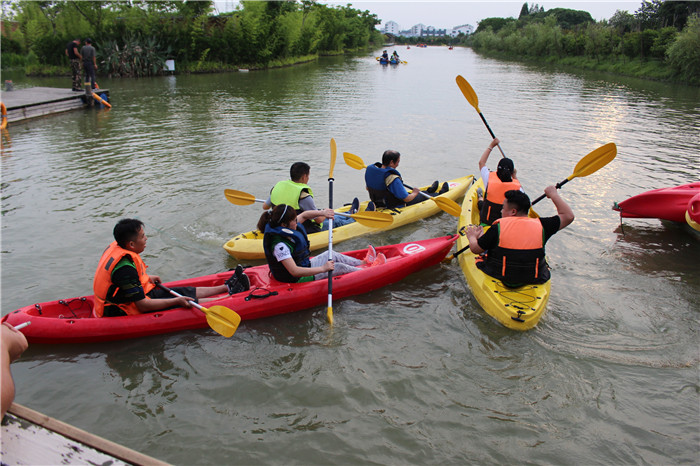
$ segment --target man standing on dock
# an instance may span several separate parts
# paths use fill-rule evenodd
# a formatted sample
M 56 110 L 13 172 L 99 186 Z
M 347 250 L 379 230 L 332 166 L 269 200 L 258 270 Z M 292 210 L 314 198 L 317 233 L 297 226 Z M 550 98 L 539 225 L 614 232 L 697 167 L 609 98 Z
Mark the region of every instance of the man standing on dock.
M 82 86 L 81 72 L 80 65 L 82 57 L 78 50 L 78 46 L 80 43 L 80 39 L 74 39 L 67 44 L 65 54 L 69 57 L 70 61 L 72 76 L 72 91 L 83 91 Z
M 84 45 L 81 50 L 83 65 L 86 75 L 86 83 L 90 81 L 93 91 L 96 87 L 96 71 L 97 67 L 96 60 L 96 53 L 95 49 L 92 45 L 92 42 L 90 38 L 87 38 Z

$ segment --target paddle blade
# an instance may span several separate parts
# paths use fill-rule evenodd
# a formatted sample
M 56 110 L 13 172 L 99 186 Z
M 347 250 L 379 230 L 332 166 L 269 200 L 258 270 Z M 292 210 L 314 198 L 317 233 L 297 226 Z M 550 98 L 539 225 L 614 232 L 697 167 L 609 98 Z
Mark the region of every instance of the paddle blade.
M 333 325 L 333 311 L 331 306 L 329 306 L 327 310 L 327 315 L 330 325 Z
M 461 213 L 461 207 L 457 203 L 452 200 L 448 198 L 438 196 L 429 198 L 433 201 L 444 211 L 455 217 L 459 217 Z
M 616 157 L 617 151 L 615 143 L 608 143 L 591 152 L 578 162 L 572 175 L 567 179 L 570 180 L 576 177 L 585 177 L 595 172 L 606 165 Z
M 331 155 L 330 164 L 329 179 L 333 178 L 334 165 L 335 166 L 337 155 L 337 148 L 335 140 L 331 137 L 330 143 L 330 147 Z
M 365 169 L 366 166 L 363 160 L 358 156 L 347 152 L 343 152 L 343 157 L 346 164 L 352 168 L 359 170 Z
M 467 81 L 467 80 L 460 75 L 456 77 L 457 86 L 458 85 L 461 91 L 470 104 L 480 113 L 478 102 L 478 97 L 472 87 Z
M 393 223 L 394 217 L 390 214 L 383 212 L 369 211 L 371 212 L 359 212 L 350 216 L 363 225 L 374 228 L 385 228 Z
M 255 203 L 256 199 L 254 196 L 248 193 L 231 189 L 225 189 L 225 196 L 229 202 L 238 205 L 249 205 Z
M 207 322 L 212 329 L 221 335 L 227 338 L 231 337 L 235 332 L 242 318 L 234 311 L 226 307 L 217 305 L 210 308 L 201 308 L 206 314 Z

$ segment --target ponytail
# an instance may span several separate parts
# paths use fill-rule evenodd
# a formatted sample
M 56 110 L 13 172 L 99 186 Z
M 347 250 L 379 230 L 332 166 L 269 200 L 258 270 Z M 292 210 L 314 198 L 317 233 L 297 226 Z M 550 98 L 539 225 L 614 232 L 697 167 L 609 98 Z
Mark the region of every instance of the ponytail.
M 275 228 L 280 226 L 283 224 L 288 224 L 296 218 L 297 214 L 295 209 L 285 204 L 279 204 L 272 209 L 263 212 L 258 222 L 258 230 L 264 233 L 266 225 L 270 224 L 271 227 Z

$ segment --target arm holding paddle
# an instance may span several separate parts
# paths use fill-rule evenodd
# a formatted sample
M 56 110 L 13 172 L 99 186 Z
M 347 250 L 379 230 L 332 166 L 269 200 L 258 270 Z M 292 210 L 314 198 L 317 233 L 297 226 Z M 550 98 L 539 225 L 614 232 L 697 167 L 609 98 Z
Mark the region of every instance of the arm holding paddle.
M 557 213 L 560 219 L 560 225 L 559 230 L 563 229 L 573 222 L 575 217 L 573 211 L 570 207 L 559 194 L 555 185 L 545 187 L 544 193 L 553 203 L 557 209 Z
M 494 138 L 490 143 L 488 147 L 484 152 L 481 157 L 479 161 L 479 170 L 483 169 L 485 167 L 493 148 L 497 146 L 500 142 L 499 138 Z

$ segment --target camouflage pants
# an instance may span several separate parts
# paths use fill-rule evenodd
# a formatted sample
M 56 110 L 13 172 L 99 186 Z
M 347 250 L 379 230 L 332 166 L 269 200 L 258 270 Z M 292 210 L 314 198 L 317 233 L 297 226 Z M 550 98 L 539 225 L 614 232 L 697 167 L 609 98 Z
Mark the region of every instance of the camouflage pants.
M 82 91 L 81 61 L 78 58 L 70 60 L 72 76 L 72 90 L 77 91 Z

